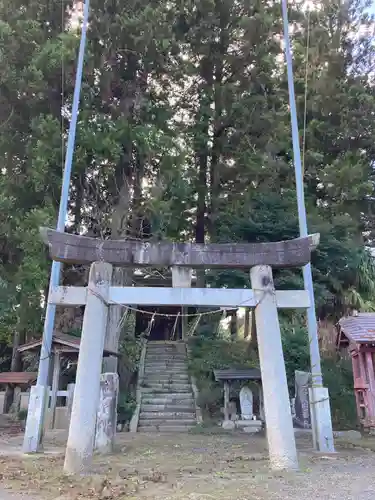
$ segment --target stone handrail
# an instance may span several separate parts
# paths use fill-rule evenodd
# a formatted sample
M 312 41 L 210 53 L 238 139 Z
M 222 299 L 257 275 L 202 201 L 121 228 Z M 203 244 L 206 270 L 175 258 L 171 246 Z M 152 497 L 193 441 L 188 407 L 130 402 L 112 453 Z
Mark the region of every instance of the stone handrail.
M 147 346 L 147 338 L 144 338 L 142 344 L 141 356 L 140 357 L 138 375 L 136 394 L 136 408 L 131 419 L 129 426 L 129 432 L 133 433 L 137 432 L 138 426 L 141 407 L 142 397 L 142 393 L 141 389 L 143 382 L 145 370 L 145 362 Z

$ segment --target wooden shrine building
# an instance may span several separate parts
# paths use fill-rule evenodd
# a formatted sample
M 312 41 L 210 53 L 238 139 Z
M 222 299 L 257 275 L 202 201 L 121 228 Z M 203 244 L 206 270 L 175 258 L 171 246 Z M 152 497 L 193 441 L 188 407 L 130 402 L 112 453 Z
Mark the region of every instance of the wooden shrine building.
M 375 313 L 356 313 L 355 315 L 342 318 L 337 325 L 338 330 L 337 345 L 339 349 L 348 348 L 352 360 L 354 384 L 358 419 L 365 430 L 375 429 L 375 377 L 374 366 L 375 362 L 374 358 L 375 352 Z
M 81 338 L 71 335 L 59 333 L 53 335 L 51 351 L 50 356 L 52 360 L 49 378 L 50 394 L 50 400 L 48 405 L 50 414 L 48 418 L 49 422 L 48 427 L 55 428 L 56 420 L 57 398 L 65 398 L 66 402 L 64 406 L 68 406 L 69 392 L 69 383 L 67 390 L 59 390 L 62 383 L 62 367 L 67 363 L 73 365 L 77 365 L 80 348 Z M 33 352 L 39 352 L 42 345 L 42 338 L 31 341 L 19 347 L 18 351 L 22 354 Z M 61 428 L 68 428 L 69 423 L 68 414 L 58 418 Z M 103 357 L 112 356 L 118 356 L 117 353 L 104 348 Z M 73 378 L 70 382 L 74 383 L 75 373 L 73 373 Z

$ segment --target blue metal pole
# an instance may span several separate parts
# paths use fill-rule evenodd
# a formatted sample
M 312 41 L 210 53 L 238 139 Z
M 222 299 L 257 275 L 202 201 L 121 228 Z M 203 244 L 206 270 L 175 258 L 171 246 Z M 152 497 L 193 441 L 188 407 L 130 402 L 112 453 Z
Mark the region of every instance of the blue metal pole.
M 292 132 L 293 149 L 296 184 L 297 201 L 300 235 L 302 237 L 306 237 L 308 233 L 305 203 L 301 156 L 300 149 L 295 95 L 294 86 L 292 56 L 290 47 L 288 15 L 287 0 L 282 0 L 282 5 L 285 51 L 287 67 L 289 98 Z M 320 387 L 323 385 L 321 368 L 321 364 L 318 339 L 318 334 L 312 275 L 310 263 L 303 267 L 303 271 L 304 285 L 309 294 L 310 300 L 310 306 L 307 311 L 307 319 L 309 340 L 312 381 L 313 386 Z
M 61 196 L 58 216 L 57 229 L 59 231 L 64 232 L 67 215 L 69 192 L 76 133 L 82 78 L 87 32 L 89 13 L 89 0 L 86 0 L 84 6 L 83 20 L 79 51 L 71 116 L 67 145 L 61 192 Z M 37 383 L 38 385 L 47 386 L 54 324 L 55 318 L 56 306 L 49 303 L 47 304 L 43 335 L 43 339 L 40 356 Z M 49 289 L 59 285 L 61 266 L 59 262 L 53 261 L 51 269 L 50 283 Z

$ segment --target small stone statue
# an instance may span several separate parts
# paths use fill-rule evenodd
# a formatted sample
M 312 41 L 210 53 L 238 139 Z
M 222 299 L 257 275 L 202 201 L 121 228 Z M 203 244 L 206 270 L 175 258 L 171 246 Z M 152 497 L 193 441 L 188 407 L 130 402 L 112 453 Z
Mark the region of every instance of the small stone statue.
M 253 417 L 253 395 L 252 391 L 249 387 L 243 386 L 240 392 L 241 415 L 241 419 L 244 420 L 251 420 Z

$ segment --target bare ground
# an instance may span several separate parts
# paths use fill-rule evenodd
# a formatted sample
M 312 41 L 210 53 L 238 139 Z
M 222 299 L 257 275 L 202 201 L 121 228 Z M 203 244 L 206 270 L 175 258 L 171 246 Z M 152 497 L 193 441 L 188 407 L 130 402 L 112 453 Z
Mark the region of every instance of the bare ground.
M 309 437 L 299 437 L 300 471 L 296 473 L 273 473 L 268 468 L 266 442 L 264 438 L 243 434 L 173 434 L 155 435 L 120 433 L 116 452 L 109 456 L 95 456 L 91 474 L 77 478 L 65 476 L 62 472 L 64 435 L 55 433 L 46 440 L 46 454 L 26 457 L 19 453 L 22 437 L 0 438 L 0 449 L 4 453 L 0 458 L 0 483 L 5 492 L 27 493 L 27 499 L 48 500 L 98 499 L 209 500 L 316 500 L 373 500 L 375 496 L 375 454 L 371 450 L 375 443 L 368 442 L 368 449 L 358 448 L 367 444 L 366 439 L 353 444 L 345 442 L 338 446 L 338 454 L 324 457 L 313 453 Z M 6 496 L 0 491 L 0 500 L 8 500 Z M 21 496 L 9 500 L 24 500 Z

